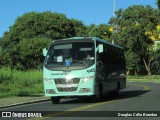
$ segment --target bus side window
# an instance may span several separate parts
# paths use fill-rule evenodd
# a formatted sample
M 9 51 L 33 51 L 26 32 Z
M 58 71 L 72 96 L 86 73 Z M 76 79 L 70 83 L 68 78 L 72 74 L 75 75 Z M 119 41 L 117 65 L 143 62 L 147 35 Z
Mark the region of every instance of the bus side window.
M 110 66 L 112 63 L 113 65 L 113 49 L 109 46 L 108 58 Z
M 119 65 L 120 59 L 119 53 L 119 49 L 117 48 L 115 48 L 115 64 L 118 65 Z

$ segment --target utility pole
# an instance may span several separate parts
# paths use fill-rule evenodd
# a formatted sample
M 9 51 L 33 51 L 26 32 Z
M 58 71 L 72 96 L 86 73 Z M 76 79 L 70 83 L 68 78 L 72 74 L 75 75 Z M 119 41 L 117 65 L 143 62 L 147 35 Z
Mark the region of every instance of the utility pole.
M 115 17 L 115 13 L 116 5 L 116 0 L 114 0 L 113 7 L 113 17 Z M 112 44 L 114 44 L 114 39 L 112 39 Z M 114 28 L 114 24 L 112 27 L 113 27 L 113 32 L 115 29 Z
M 114 0 L 113 9 L 113 17 L 115 17 L 115 13 L 116 5 L 116 0 Z

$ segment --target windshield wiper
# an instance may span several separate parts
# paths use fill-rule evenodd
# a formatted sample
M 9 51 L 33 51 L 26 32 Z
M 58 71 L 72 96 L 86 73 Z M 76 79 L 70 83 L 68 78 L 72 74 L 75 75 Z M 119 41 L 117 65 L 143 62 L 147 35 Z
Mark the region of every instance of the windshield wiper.
M 72 60 L 72 62 L 77 62 L 82 63 L 87 66 L 89 65 L 87 64 L 86 63 L 79 60 Z

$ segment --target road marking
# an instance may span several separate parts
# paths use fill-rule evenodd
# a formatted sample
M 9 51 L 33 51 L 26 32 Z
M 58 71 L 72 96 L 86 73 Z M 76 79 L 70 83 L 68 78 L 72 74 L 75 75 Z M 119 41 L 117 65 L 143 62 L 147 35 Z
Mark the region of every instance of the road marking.
M 84 110 L 98 106 L 106 104 L 117 101 L 119 100 L 112 100 L 110 101 L 103 102 L 95 103 L 90 105 L 84 106 L 77 108 L 72 109 L 65 111 L 68 113 L 75 112 L 79 111 Z M 53 117 L 65 114 L 65 112 L 63 113 L 64 112 L 59 112 L 59 113 L 51 115 Z
M 147 83 L 160 83 L 160 81 L 159 80 L 155 80 L 154 82 L 154 80 L 150 81 L 146 80 L 146 81 L 143 79 L 130 79 L 126 81 L 130 82 L 134 82 Z
M 110 103 L 118 101 L 119 100 L 110 100 L 112 101 L 108 101 L 96 103 L 89 105 L 76 108 L 71 109 L 61 112 L 59 112 L 51 114 L 45 115 L 44 117 L 40 118 L 33 118 L 29 120 L 43 120 L 48 118 L 53 117 L 61 116 L 62 115 L 71 113 L 76 112 L 83 110 L 84 110 L 98 106 L 99 106 Z M 149 86 L 136 84 L 130 84 L 128 85 L 133 85 L 141 87 L 143 87 L 144 92 L 145 91 L 148 91 L 149 90 Z
M 144 85 L 143 88 L 143 90 L 148 91 L 149 89 L 149 87 Z
M 136 84 L 130 84 L 128 85 L 133 85 L 141 87 L 143 87 L 143 89 L 144 91 L 148 91 L 150 89 L 149 86 Z
M 89 105 L 76 108 L 71 109 L 61 112 L 59 112 L 51 114 L 46 115 L 42 118 L 35 118 L 29 120 L 43 120 L 50 117 L 55 117 L 70 113 L 77 112 L 83 110 L 84 110 L 98 106 L 110 103 L 118 101 L 119 100 L 110 100 L 112 101 L 108 101 L 96 103 Z

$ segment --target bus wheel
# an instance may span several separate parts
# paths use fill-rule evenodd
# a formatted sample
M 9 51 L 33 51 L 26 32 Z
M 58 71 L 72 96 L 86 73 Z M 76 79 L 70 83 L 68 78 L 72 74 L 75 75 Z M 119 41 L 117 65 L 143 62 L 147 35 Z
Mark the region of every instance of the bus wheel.
M 119 96 L 120 84 L 119 82 L 118 82 L 116 90 L 112 93 L 112 96 L 117 97 Z
M 60 97 L 51 97 L 51 100 L 53 104 L 59 104 L 60 102 Z
M 98 92 L 99 93 L 90 97 L 90 101 L 93 103 L 98 102 L 100 100 L 102 92 L 99 86 Z
M 98 96 L 94 95 L 90 97 L 90 102 L 93 103 L 98 102 L 98 98 L 99 100 Z

